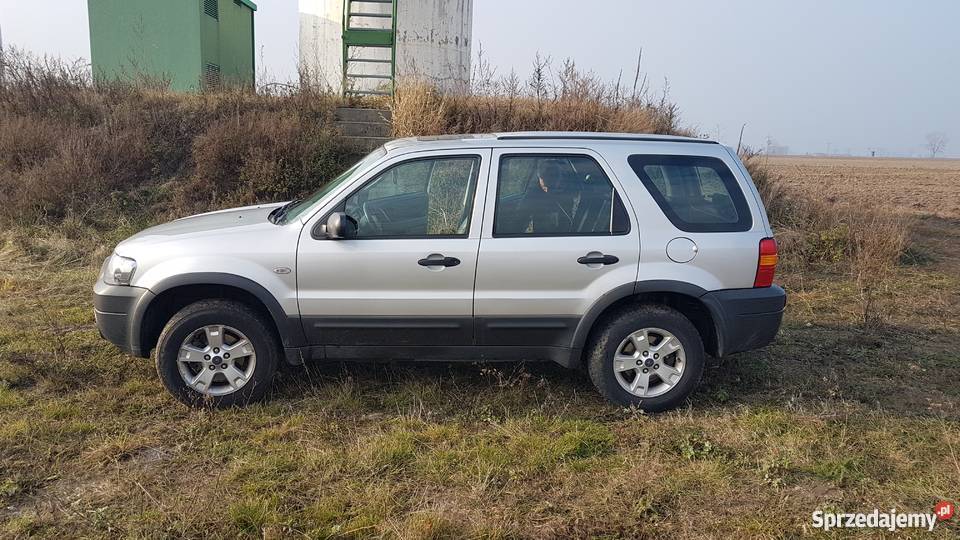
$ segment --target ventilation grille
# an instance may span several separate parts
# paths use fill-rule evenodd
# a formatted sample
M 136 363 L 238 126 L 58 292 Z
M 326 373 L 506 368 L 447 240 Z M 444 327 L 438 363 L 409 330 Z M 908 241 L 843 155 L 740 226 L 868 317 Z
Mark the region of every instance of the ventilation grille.
M 204 67 L 203 80 L 203 84 L 206 89 L 216 89 L 220 87 L 221 83 L 221 69 L 219 65 L 211 63 L 207 63 Z
M 205 0 L 203 5 L 205 14 L 217 19 L 219 18 L 218 0 Z

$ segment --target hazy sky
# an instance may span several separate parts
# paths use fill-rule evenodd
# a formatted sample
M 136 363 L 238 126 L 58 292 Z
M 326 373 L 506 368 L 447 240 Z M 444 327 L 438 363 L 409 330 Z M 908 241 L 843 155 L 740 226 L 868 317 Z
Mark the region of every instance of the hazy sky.
M 735 145 L 741 124 L 746 123 L 745 142 L 761 147 L 769 136 L 795 153 L 838 152 L 865 153 L 874 148 L 883 153 L 922 154 L 928 132 L 943 131 L 950 137 L 947 154 L 960 157 L 960 0 L 810 0 L 666 1 L 606 0 L 589 3 L 571 0 L 474 0 L 474 55 L 482 43 L 485 58 L 502 74 L 514 69 L 525 78 L 537 51 L 558 61 L 568 57 L 606 79 L 615 80 L 622 68 L 625 80 L 631 77 L 639 48 L 644 49 L 644 68 L 655 91 L 662 90 L 664 77 L 669 80 L 670 97 L 681 107 L 684 123 Z M 89 57 L 86 0 L 0 0 L 0 26 L 5 44 L 66 58 Z M 297 0 L 259 0 L 257 16 L 258 71 L 280 81 L 295 75 L 298 25 Z

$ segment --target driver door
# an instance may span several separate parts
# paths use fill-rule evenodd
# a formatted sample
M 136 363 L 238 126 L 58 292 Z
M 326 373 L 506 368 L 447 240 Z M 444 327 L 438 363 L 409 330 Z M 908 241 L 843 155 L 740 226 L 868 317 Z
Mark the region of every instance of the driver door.
M 473 292 L 490 150 L 477 150 L 417 153 L 416 157 L 402 156 L 382 165 L 313 217 L 302 232 L 298 250 L 297 275 L 300 312 L 307 338 L 314 345 L 325 345 L 329 356 L 362 357 L 374 346 L 401 347 L 390 352 L 393 358 L 405 357 L 402 347 L 473 345 Z M 335 240 L 324 237 L 319 227 L 333 211 L 341 211 L 357 221 L 357 238 Z

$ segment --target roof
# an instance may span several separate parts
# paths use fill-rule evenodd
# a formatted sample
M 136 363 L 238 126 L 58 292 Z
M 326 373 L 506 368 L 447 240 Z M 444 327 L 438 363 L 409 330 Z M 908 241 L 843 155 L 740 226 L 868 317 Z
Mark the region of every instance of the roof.
M 421 146 L 439 146 L 443 143 L 461 143 L 457 146 L 467 145 L 480 146 L 497 146 L 497 141 L 558 141 L 569 142 L 584 141 L 639 142 L 689 143 L 698 144 L 720 144 L 715 141 L 688 137 L 667 135 L 628 133 L 581 132 L 532 131 L 530 132 L 507 132 L 482 134 L 445 135 L 402 138 L 385 143 L 385 150 L 390 151 Z
M 249 8 L 253 11 L 257 11 L 257 7 L 255 3 L 253 1 L 249 0 L 239 0 L 239 2 L 240 2 Z

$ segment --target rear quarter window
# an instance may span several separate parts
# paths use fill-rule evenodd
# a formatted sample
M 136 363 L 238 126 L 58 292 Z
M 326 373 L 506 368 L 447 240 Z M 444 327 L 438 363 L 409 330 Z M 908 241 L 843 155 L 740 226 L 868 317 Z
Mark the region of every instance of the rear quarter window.
M 743 193 L 734 175 L 722 160 L 710 157 L 663 155 L 633 155 L 628 158 L 628 163 L 669 220 L 679 229 L 686 232 L 741 232 L 750 230 L 752 223 L 751 213 Z

